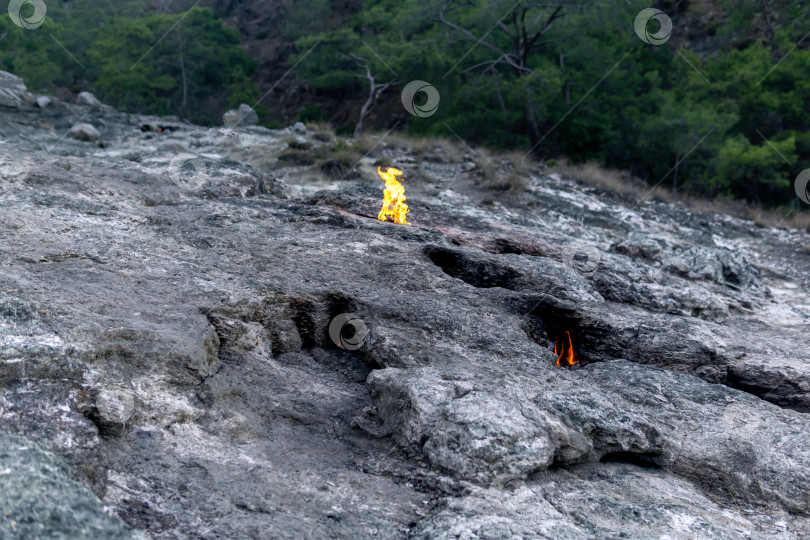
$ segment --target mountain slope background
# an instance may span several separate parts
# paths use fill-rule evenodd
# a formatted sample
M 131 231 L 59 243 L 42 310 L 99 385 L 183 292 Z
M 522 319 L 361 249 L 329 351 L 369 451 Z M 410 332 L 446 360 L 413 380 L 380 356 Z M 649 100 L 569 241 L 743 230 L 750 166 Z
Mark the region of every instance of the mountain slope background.
M 805 30 L 810 19 L 808 3 L 776 0 L 730 0 L 659 2 L 654 5 L 670 17 L 673 28 L 669 41 L 657 47 L 644 44 L 635 34 L 632 23 L 646 2 L 519 2 L 385 1 L 135 0 L 129 1 L 77 0 L 48 2 L 48 19 L 37 31 L 21 31 L 7 17 L 2 19 L 0 67 L 23 76 L 31 87 L 64 96 L 88 89 L 109 103 L 135 113 L 172 114 L 203 124 L 218 124 L 223 111 L 242 102 L 256 106 L 264 125 L 276 128 L 296 120 L 331 122 L 343 135 L 368 129 L 401 130 L 431 137 L 458 138 L 468 145 L 518 151 L 534 158 L 552 160 L 564 157 L 576 163 L 594 161 L 674 191 L 707 198 L 740 199 L 797 213 L 804 207 L 793 190 L 793 180 L 810 162 L 810 87 L 806 75 L 810 61 Z M 411 115 L 402 107 L 400 92 L 411 79 L 432 83 L 442 98 L 436 114 L 423 119 Z

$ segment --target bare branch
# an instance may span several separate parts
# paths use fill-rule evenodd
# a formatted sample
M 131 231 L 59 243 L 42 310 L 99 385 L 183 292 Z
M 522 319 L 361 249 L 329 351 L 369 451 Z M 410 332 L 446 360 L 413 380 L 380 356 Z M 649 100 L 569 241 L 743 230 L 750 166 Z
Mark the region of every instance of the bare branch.
M 367 59 L 351 53 L 349 55 L 355 60 L 359 67 L 364 68 L 365 74 L 355 74 L 355 77 L 367 79 L 369 86 L 369 93 L 367 98 L 361 108 L 359 120 L 355 128 L 354 135 L 357 136 L 361 133 L 364 127 L 364 122 L 366 118 L 377 103 L 381 94 L 386 90 L 400 81 L 395 80 L 384 83 L 379 83 L 376 76 L 372 74 L 370 64 Z
M 515 69 L 525 71 L 530 73 L 532 71 L 525 67 L 516 64 L 509 54 L 503 54 L 496 59 L 487 61 L 481 62 L 463 70 L 462 69 L 462 73 L 466 73 L 474 70 L 481 67 L 489 65 L 488 69 L 492 68 L 496 65 L 500 63 L 505 63 L 509 65 Z
M 542 29 L 535 33 L 531 40 L 527 43 L 526 48 L 527 51 L 534 47 L 535 43 L 539 37 L 549 31 L 553 25 L 554 21 L 558 18 L 562 9 L 562 6 L 558 6 L 556 10 L 550 15 Z
M 478 38 L 473 34 L 467 30 L 454 24 L 447 20 L 444 16 L 444 9 L 439 13 L 439 17 L 442 23 L 465 35 L 469 39 L 477 42 L 496 52 L 501 53 L 501 52 L 497 47 L 481 38 L 481 39 Z

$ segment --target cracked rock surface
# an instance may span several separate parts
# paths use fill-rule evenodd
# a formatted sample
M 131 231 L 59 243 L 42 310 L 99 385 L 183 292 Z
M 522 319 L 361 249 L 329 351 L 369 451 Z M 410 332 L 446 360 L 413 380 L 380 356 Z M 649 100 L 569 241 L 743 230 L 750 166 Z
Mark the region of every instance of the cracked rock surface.
M 522 193 L 496 191 L 481 181 L 474 156 L 383 140 L 339 180 L 320 162 L 335 140 L 309 130 L 202 128 L 170 118 L 143 117 L 55 100 L 42 110 L 27 96 L 0 107 L 0 412 L 0 536 L 28 535 L 100 538 L 718 538 L 806 538 L 810 526 L 810 236 L 804 231 L 763 228 L 726 216 L 704 215 L 657 201 L 641 203 L 582 186 L 534 165 L 527 168 Z M 403 171 L 411 226 L 377 221 L 383 186 L 374 165 L 384 158 Z M 340 350 L 328 336 L 329 322 L 342 312 L 357 315 L 370 331 L 357 351 Z M 569 334 L 580 361 L 578 369 L 559 368 L 554 343 Z M 80 119 L 99 132 L 98 143 L 64 136 Z

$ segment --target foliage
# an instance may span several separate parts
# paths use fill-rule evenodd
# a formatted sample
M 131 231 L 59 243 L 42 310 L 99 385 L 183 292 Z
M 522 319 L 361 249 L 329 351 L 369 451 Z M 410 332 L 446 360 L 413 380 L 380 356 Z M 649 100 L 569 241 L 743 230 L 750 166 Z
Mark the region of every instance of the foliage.
M 303 122 L 320 122 L 325 121 L 327 117 L 320 104 L 315 104 L 304 108 L 298 113 L 297 120 Z
M 351 102 L 351 117 L 337 128 L 342 135 L 364 126 L 356 104 L 365 102 L 364 113 L 384 102 L 398 113 L 386 116 L 414 134 L 463 139 L 464 144 L 516 150 L 549 160 L 565 157 L 575 164 L 596 161 L 608 167 L 627 170 L 652 184 L 712 197 L 741 198 L 770 205 L 798 205 L 791 180 L 810 163 L 810 39 L 810 3 L 787 0 L 718 0 L 714 3 L 666 2 L 676 30 L 667 45 L 653 48 L 637 38 L 632 25 L 638 11 L 649 6 L 649 0 L 559 0 L 298 0 L 284 3 L 283 31 L 297 46 L 287 61 L 315 92 L 298 112 L 298 119 L 312 121 L 334 120 L 335 108 Z M 239 33 L 193 0 L 158 1 L 148 0 L 51 0 L 45 25 L 33 32 L 15 27 L 7 16 L 0 18 L 0 68 L 21 75 L 34 90 L 91 89 L 103 100 L 134 112 L 181 115 L 198 122 L 217 123 L 224 108 L 259 101 L 255 63 L 241 50 Z M 398 102 L 403 86 L 413 80 L 427 81 L 438 89 L 441 103 L 435 115 L 424 118 L 409 115 Z M 723 8 L 722 25 L 709 27 L 713 50 L 690 51 L 684 12 Z M 374 85 L 385 89 L 375 96 Z
M 380 79 L 399 81 L 389 100 L 410 80 L 430 81 L 441 93 L 441 106 L 436 114 L 426 119 L 404 115 L 412 132 L 441 136 L 458 136 L 467 143 L 528 150 L 545 159 L 565 156 L 574 162 L 599 161 L 608 167 L 626 169 L 651 183 L 703 195 L 741 198 L 770 205 L 795 204 L 791 180 L 810 161 L 810 51 L 800 45 L 810 18 L 810 6 L 785 0 L 720 0 L 728 15 L 718 51 L 700 56 L 674 41 L 663 48 L 643 44 L 632 30 L 636 13 L 650 5 L 645 1 L 547 2 L 536 0 L 484 0 L 428 2 L 409 0 L 365 0 L 337 25 L 335 10 L 308 24 L 320 31 L 298 40 L 301 52 L 317 44 L 318 52 L 299 57 L 298 73 L 316 87 L 335 96 L 359 95 L 364 91 L 352 56 L 365 56 Z
M 217 123 L 225 107 L 245 102 L 252 104 L 258 97 L 258 87 L 252 78 L 258 63 L 241 50 L 239 31 L 228 27 L 209 9 L 197 7 L 182 13 L 156 13 L 133 17 L 121 15 L 144 12 L 135 8 L 144 2 L 75 0 L 68 8 L 59 3 L 48 3 L 48 16 L 43 26 L 33 32 L 20 29 L 7 18 L 0 19 L 0 36 L 5 34 L 0 51 L 0 66 L 24 78 L 30 87 L 46 92 L 63 86 L 74 91 L 91 89 L 104 101 L 133 112 L 159 114 L 176 114 L 201 123 Z

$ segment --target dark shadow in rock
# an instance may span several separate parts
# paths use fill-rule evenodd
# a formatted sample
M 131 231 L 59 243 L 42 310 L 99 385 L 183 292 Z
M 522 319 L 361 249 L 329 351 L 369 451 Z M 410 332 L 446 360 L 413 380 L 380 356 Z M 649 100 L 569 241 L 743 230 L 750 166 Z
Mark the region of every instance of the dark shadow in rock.
M 807 379 L 793 370 L 793 366 L 785 365 L 782 372 L 768 366 L 775 359 L 754 357 L 728 366 L 726 385 L 751 394 L 781 407 L 804 413 L 810 413 L 810 395 L 807 390 Z
M 363 381 L 368 372 L 368 364 L 365 346 L 351 352 L 339 348 L 329 337 L 329 325 L 333 318 L 344 313 L 352 313 L 364 319 L 363 310 L 359 308 L 355 299 L 340 291 L 328 291 L 318 295 L 272 295 L 239 302 L 230 306 L 204 310 L 209 321 L 215 328 L 220 340 L 220 357 L 223 362 L 240 364 L 244 361 L 243 357 L 268 358 L 275 356 L 280 359 L 289 354 L 310 358 L 346 374 L 349 379 L 354 380 L 361 376 Z
M 572 308 L 553 301 L 546 302 L 541 299 L 535 308 L 525 319 L 521 327 L 530 339 L 539 345 L 554 351 L 561 343 L 563 349 L 573 346 L 576 355 L 578 367 L 583 367 L 587 364 L 606 359 L 596 354 L 598 348 L 594 346 L 595 342 L 604 341 L 606 334 L 597 328 L 588 328 L 583 325 L 584 318 Z
M 476 259 L 463 252 L 435 246 L 429 246 L 425 251 L 426 256 L 447 274 L 478 288 L 486 288 L 499 287 L 513 290 L 515 282 L 520 276 L 517 271 L 509 267 L 483 258 Z
M 290 307 L 293 313 L 291 319 L 295 322 L 302 341 L 302 347 L 307 348 L 319 347 L 326 348 L 338 348 L 330 339 L 328 330 L 331 319 L 343 313 L 356 313 L 358 304 L 351 297 L 339 291 L 330 291 L 325 293 L 320 297 L 296 297 L 291 300 Z
M 634 452 L 628 452 L 618 451 L 607 453 L 599 459 L 600 463 L 624 463 L 638 466 L 643 468 L 654 469 L 661 469 L 662 467 L 656 462 L 657 456 L 653 454 L 649 454 Z

